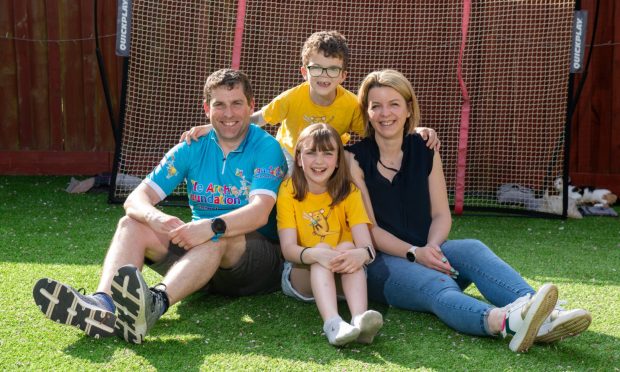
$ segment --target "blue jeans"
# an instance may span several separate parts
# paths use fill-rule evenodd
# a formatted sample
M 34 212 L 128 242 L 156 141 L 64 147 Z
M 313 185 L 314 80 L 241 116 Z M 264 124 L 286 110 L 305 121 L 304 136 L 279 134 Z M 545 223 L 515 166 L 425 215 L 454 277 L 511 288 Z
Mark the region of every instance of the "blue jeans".
M 386 254 L 378 254 L 377 259 L 367 268 L 369 298 L 398 308 L 434 314 L 450 327 L 462 333 L 481 336 L 490 334 L 487 323 L 487 317 L 490 310 L 495 306 L 499 307 L 504 306 L 529 293 L 535 293 L 534 289 L 512 268 L 492 252 L 488 247 L 478 240 L 448 240 L 441 247 L 443 253 L 453 268 L 460 273 L 455 281 L 451 277 L 417 263 L 411 263 L 407 259 Z M 480 292 L 492 305 L 467 295 L 462 292 L 471 282 L 475 284 Z

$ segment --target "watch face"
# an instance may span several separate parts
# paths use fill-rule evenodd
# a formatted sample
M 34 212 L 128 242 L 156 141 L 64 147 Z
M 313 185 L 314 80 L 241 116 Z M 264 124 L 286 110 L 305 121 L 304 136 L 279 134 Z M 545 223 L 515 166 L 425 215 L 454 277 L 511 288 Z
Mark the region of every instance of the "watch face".
M 411 262 L 415 262 L 415 258 L 416 259 L 414 254 L 413 253 L 408 251 L 406 254 L 407 259 Z
M 224 220 L 220 218 L 216 218 L 212 220 L 212 225 L 211 225 L 213 232 L 217 234 L 221 234 L 225 233 L 226 229 L 226 225 Z

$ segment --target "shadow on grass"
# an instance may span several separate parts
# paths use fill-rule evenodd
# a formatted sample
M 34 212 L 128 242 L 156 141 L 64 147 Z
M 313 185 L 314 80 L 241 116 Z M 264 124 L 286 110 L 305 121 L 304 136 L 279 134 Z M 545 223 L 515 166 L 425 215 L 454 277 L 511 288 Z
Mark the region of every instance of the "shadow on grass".
M 207 368 L 212 364 L 222 366 L 229 362 L 231 367 L 243 365 L 244 359 L 253 358 L 250 363 L 258 369 L 260 364 L 276 368 L 299 367 L 299 362 L 311 363 L 310 368 L 332 368 L 345 361 L 357 361 L 372 369 L 411 368 L 448 369 L 570 369 L 593 368 L 612 365 L 620 358 L 619 352 L 611 347 L 619 340 L 609 336 L 592 332 L 552 345 L 534 346 L 528 354 L 518 355 L 508 350 L 508 341 L 491 338 L 471 337 L 454 332 L 432 315 L 408 312 L 373 303 L 371 307 L 382 312 L 386 321 L 383 330 L 372 345 L 351 344 L 343 348 L 336 348 L 328 344 L 321 330 L 322 323 L 314 305 L 295 302 L 279 293 L 269 295 L 240 298 L 194 295 L 178 304 L 156 324 L 142 345 L 128 344 L 119 339 L 92 340 L 85 336 L 64 351 L 71 356 L 97 363 L 117 362 L 124 354 L 142 357 L 150 367 L 165 370 L 173 369 L 196 370 Z M 446 360 L 454 362 L 456 354 L 458 365 L 446 365 Z M 92 352 L 101 347 L 105 352 Z M 341 305 L 341 315 L 347 314 Z

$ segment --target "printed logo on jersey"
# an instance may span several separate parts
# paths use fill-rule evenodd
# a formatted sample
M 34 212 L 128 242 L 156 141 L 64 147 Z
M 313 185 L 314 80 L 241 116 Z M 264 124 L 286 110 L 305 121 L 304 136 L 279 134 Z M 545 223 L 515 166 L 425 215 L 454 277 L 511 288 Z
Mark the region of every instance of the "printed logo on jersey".
M 173 154 L 165 159 L 163 164 L 161 165 L 166 168 L 167 173 L 166 174 L 166 179 L 169 179 L 175 176 L 177 172 L 175 165 L 174 166 L 175 158 Z
M 275 167 L 271 166 L 267 167 L 269 168 L 258 168 L 254 169 L 254 178 L 273 178 L 280 179 L 284 178 L 285 173 L 280 166 Z
M 245 204 L 249 196 L 250 183 L 246 180 L 242 170 L 236 169 L 235 174 L 240 180 L 240 186 L 234 185 L 221 185 L 213 183 L 206 184 L 202 184 L 195 180 L 190 180 L 191 187 L 189 195 L 190 200 L 199 203 L 222 206 L 239 205 Z M 200 209 L 211 209 L 209 208 L 203 208 L 197 207 Z

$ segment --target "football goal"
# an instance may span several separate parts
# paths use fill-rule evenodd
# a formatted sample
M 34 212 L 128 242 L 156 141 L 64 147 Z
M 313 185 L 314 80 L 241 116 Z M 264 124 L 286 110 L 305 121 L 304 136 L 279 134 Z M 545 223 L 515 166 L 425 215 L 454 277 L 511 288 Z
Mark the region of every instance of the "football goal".
M 374 70 L 387 68 L 400 69 L 412 82 L 421 106 L 421 125 L 436 129 L 441 140 L 441 151 L 451 204 L 456 213 L 480 210 L 532 214 L 551 212 L 544 194 L 555 178 L 564 174 L 565 127 L 574 6 L 574 0 L 445 0 L 441 1 L 299 0 L 224 0 L 160 1 L 132 0 L 131 44 L 121 142 L 118 147 L 114 173 L 142 178 L 156 166 L 167 150 L 177 143 L 182 132 L 193 126 L 207 123 L 202 107 L 203 82 L 210 73 L 221 68 L 231 67 L 243 70 L 252 79 L 258 109 L 283 91 L 301 83 L 300 56 L 302 44 L 309 35 L 320 30 L 337 30 L 347 37 L 352 54 L 351 65 L 344 87 L 354 92 L 365 75 Z M 110 191 L 110 201 L 122 202 L 132 189 L 117 181 Z M 180 186 L 172 195 L 182 201 L 185 191 Z M 273 134 L 276 128 L 267 126 Z

